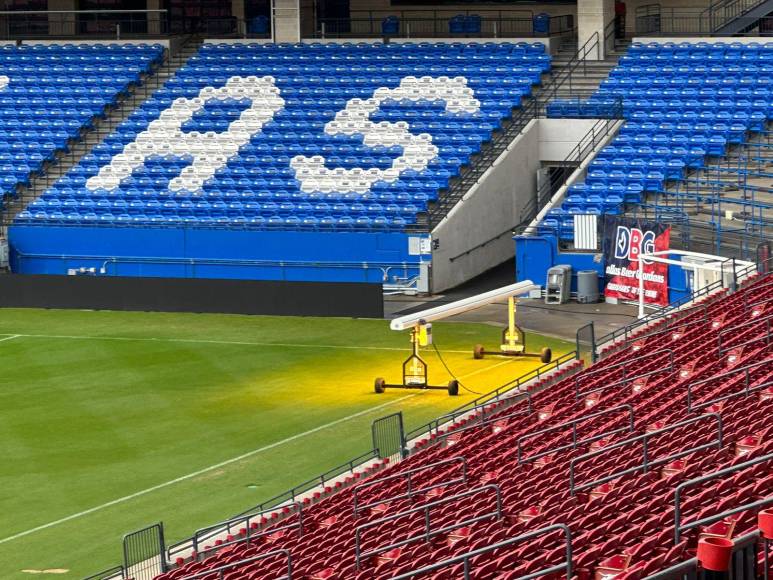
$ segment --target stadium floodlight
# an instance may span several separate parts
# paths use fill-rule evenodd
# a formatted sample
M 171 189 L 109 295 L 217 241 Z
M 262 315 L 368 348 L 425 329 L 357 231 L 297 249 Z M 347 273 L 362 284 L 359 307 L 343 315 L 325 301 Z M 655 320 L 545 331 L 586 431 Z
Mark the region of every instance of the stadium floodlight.
M 427 346 L 432 343 L 431 322 L 467 312 L 504 299 L 508 300 L 514 313 L 512 306 L 515 296 L 523 295 L 539 287 L 529 280 L 524 281 L 460 300 L 397 318 L 390 323 L 390 328 L 397 331 L 410 330 L 410 338 L 412 346 L 412 354 L 403 362 L 403 380 L 401 384 L 389 384 L 381 377 L 375 379 L 374 389 L 376 393 L 383 393 L 386 388 L 425 389 L 447 390 L 450 395 L 458 395 L 459 383 L 455 378 L 445 386 L 430 385 L 428 381 L 427 363 L 421 358 L 419 351 L 421 346 Z

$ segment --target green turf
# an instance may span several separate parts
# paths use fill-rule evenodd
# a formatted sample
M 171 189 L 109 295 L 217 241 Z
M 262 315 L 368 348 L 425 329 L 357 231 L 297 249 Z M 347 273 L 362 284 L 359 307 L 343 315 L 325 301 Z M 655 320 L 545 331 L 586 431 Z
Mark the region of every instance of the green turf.
M 391 332 L 386 321 L 215 315 L 23 310 L 0 310 L 0 337 L 24 335 L 0 342 L 0 447 L 4 466 L 0 473 L 0 578 L 28 578 L 34 570 L 69 570 L 59 577 L 76 578 L 120 562 L 120 542 L 123 534 L 162 519 L 170 542 L 189 535 L 197 528 L 222 520 L 369 449 L 371 421 L 401 409 L 409 429 L 472 399 L 470 392 L 454 399 L 441 392 L 390 391 L 380 396 L 371 391 L 374 376 L 396 380 L 408 347 L 406 334 Z M 474 342 L 497 343 L 499 328 L 477 324 L 437 323 L 433 333 L 451 369 L 473 390 L 489 390 L 540 364 L 535 360 L 473 360 L 470 354 Z M 530 347 L 551 346 L 557 354 L 572 349 L 569 343 L 531 336 Z M 432 352 L 427 352 L 431 379 L 442 384 L 449 378 Z M 14 539 L 7 538 L 89 510 L 93 511 Z M 252 451 L 249 457 L 214 469 L 210 467 Z M 200 475 L 163 485 L 203 469 Z

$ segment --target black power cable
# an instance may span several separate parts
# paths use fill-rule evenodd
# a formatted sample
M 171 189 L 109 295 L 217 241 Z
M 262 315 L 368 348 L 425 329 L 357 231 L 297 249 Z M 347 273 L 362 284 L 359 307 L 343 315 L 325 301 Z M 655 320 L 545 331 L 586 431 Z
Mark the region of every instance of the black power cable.
M 470 393 L 478 395 L 482 395 L 483 393 L 475 391 L 465 386 L 455 375 L 447 365 L 436 344 L 433 339 L 432 345 L 439 359 L 444 367 L 448 373 L 462 388 Z

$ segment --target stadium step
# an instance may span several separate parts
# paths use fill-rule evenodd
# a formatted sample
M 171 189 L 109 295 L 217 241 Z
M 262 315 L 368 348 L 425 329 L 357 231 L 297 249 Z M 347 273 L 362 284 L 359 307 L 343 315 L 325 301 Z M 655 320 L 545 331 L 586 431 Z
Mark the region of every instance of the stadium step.
M 558 52 L 551 57 L 551 72 L 543 76 L 542 84 L 534 87 L 531 97 L 525 98 L 521 108 L 514 110 L 512 117 L 504 123 L 501 131 L 496 132 L 491 142 L 482 146 L 480 154 L 473 156 L 469 165 L 461 170 L 459 178 L 450 180 L 448 189 L 440 192 L 437 202 L 429 204 L 426 223 L 417 223 L 411 229 L 415 231 L 428 231 L 438 224 L 512 142 L 529 122 L 535 118 L 544 116 L 546 102 L 555 98 L 585 97 L 593 93 L 616 65 L 621 53 L 614 51 L 601 61 L 585 61 L 579 66 L 573 61 L 577 52 L 576 41 L 563 45 Z M 521 224 L 512 224 L 514 228 Z
M 203 41 L 197 37 L 189 37 L 174 55 L 167 52 L 163 62 L 148 75 L 142 75 L 140 84 L 133 86 L 130 93 L 125 95 L 120 99 L 117 107 L 108 107 L 103 118 L 92 118 L 93 129 L 82 131 L 79 140 L 69 143 L 70 149 L 67 153 L 59 152 L 56 157 L 56 163 L 46 163 L 43 172 L 32 176 L 29 187 L 19 187 L 16 197 L 7 201 L 2 213 L 2 227 L 7 228 L 15 216 L 41 195 L 54 183 L 64 175 L 108 135 L 172 76 L 197 52 Z

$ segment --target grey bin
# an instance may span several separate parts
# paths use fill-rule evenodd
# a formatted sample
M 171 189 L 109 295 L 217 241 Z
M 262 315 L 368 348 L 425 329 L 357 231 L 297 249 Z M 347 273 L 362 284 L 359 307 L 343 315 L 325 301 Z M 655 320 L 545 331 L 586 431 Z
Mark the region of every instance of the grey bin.
M 570 297 L 571 275 L 571 265 L 557 265 L 548 269 L 547 276 L 545 303 L 550 304 L 563 304 L 569 301 Z
M 594 270 L 582 270 L 577 272 L 577 301 L 580 303 L 596 303 L 600 300 L 599 290 L 598 273 Z

